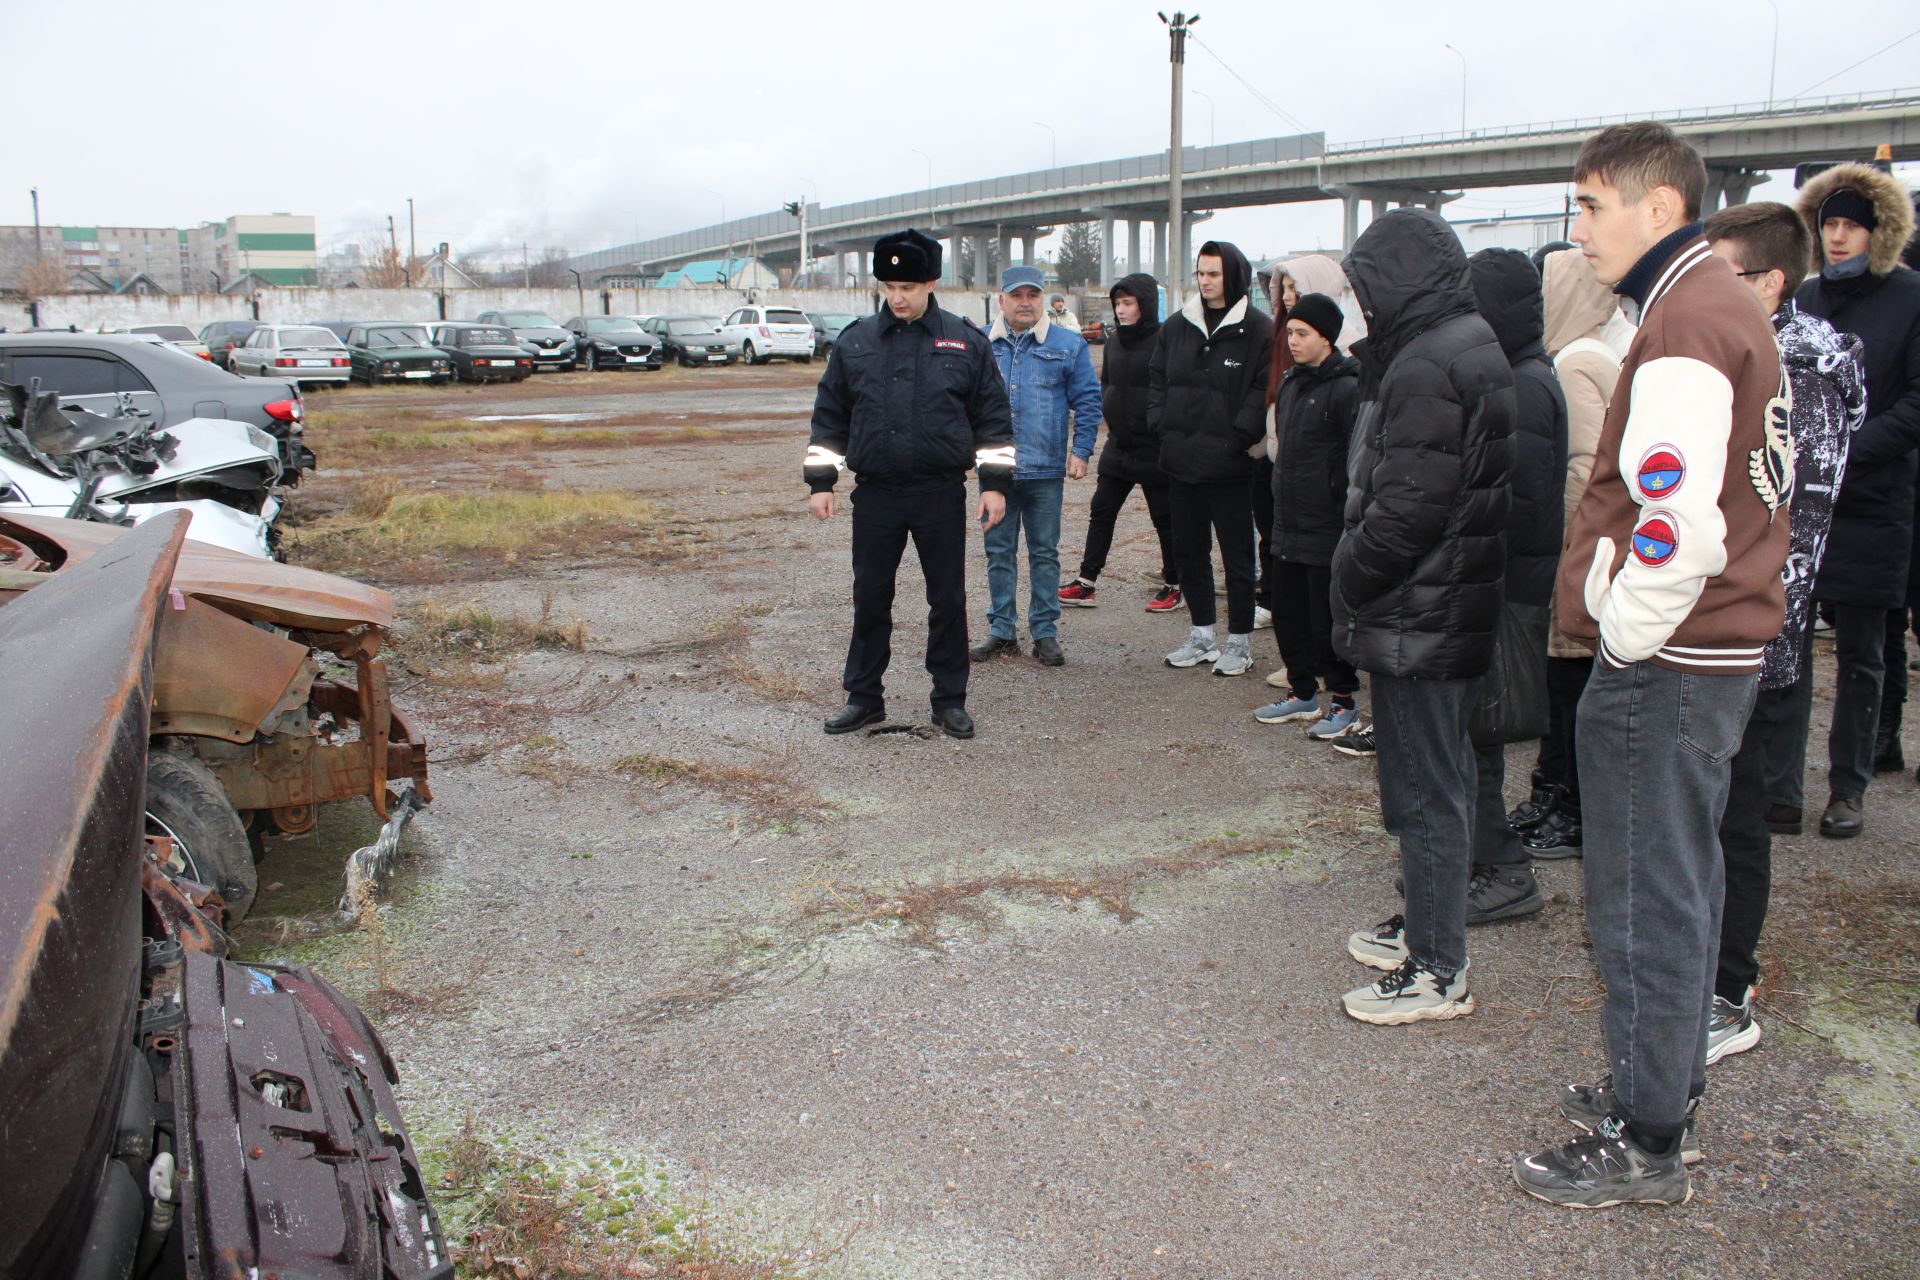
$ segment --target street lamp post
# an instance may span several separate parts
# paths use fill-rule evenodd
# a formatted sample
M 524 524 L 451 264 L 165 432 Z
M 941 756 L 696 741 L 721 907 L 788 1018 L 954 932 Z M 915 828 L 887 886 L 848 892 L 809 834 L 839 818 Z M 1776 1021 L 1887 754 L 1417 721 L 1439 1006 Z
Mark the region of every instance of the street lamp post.
M 1051 147 L 1050 153 L 1051 161 L 1050 167 L 1058 168 L 1057 153 L 1057 132 L 1053 126 L 1043 121 L 1034 121 L 1035 126 L 1046 129 L 1050 133 Z
M 569 267 L 564 269 L 575 277 L 578 302 L 578 314 L 584 317 L 586 313 L 584 303 L 584 291 L 582 275 L 578 270 Z
M 1765 0 L 1773 13 L 1772 50 L 1770 62 L 1769 83 L 1767 106 L 1769 110 L 1773 107 L 1775 96 L 1780 19 L 1779 9 L 1774 0 Z
M 1170 19 L 1162 11 L 1158 15 L 1169 31 L 1171 76 L 1171 108 L 1169 160 L 1168 251 L 1169 263 L 1165 271 L 1170 307 L 1178 307 L 1184 300 L 1184 278 L 1193 266 L 1188 262 L 1176 268 L 1171 264 L 1186 257 L 1182 195 L 1183 145 L 1183 86 L 1186 38 L 1190 26 L 1199 22 L 1200 14 L 1189 16 L 1179 10 Z
M 1461 121 L 1460 130 L 1463 135 L 1467 132 L 1467 116 L 1466 112 L 1467 94 L 1467 78 L 1468 68 L 1466 56 L 1461 51 L 1448 42 L 1444 47 L 1453 52 L 1461 60 Z

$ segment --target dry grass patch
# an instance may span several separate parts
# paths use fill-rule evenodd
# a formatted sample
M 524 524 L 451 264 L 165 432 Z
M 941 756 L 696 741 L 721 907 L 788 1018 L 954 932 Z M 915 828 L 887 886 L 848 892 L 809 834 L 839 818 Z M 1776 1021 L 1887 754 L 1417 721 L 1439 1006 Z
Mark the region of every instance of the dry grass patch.
M 504 672 L 476 672 L 476 666 L 495 664 L 521 653 L 539 649 L 584 652 L 588 638 L 585 622 L 577 619 L 558 621 L 553 616 L 553 591 L 543 592 L 540 614 L 533 619 L 496 611 L 475 601 L 451 605 L 431 597 L 410 609 L 391 647 L 410 673 L 471 688 L 477 681 L 500 685 L 484 678 L 497 675 L 504 679 Z
M 1806 881 L 1775 882 L 1757 992 L 1763 1008 L 1798 1028 L 1813 1033 L 1796 1019 L 1806 1013 L 1813 994 L 1800 988 L 1808 980 L 1852 992 L 1860 1002 L 1898 1006 L 1902 1019 L 1912 1016 L 1916 971 L 1920 971 L 1920 880 L 1883 874 L 1848 878 L 1820 868 Z
M 621 756 L 609 764 L 611 772 L 662 790 L 675 786 L 686 786 L 713 794 L 741 807 L 763 825 L 790 828 L 805 822 L 827 821 L 838 814 L 839 808 L 781 770 L 729 765 L 717 765 L 646 753 Z
M 531 492 L 495 489 L 447 492 L 400 492 L 389 477 L 376 477 L 355 490 L 344 511 L 289 530 L 290 557 L 301 563 L 328 571 L 380 569 L 386 576 L 409 580 L 434 579 L 465 562 L 512 566 L 524 559 L 563 555 L 573 559 L 616 552 L 658 562 L 682 558 L 698 537 L 694 531 L 672 528 L 657 504 L 620 492 L 565 490 Z

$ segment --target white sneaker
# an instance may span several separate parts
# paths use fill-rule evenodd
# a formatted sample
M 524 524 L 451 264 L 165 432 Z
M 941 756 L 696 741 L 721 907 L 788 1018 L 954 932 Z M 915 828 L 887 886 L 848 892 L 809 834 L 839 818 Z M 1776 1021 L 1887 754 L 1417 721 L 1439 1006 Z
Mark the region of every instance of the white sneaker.
M 1250 669 L 1252 663 L 1249 637 L 1230 634 L 1216 661 L 1213 674 L 1227 677 L 1243 675 Z
M 1426 1020 L 1449 1020 L 1472 1014 L 1475 1004 L 1467 986 L 1467 972 L 1465 968 L 1450 978 L 1443 978 L 1416 962 L 1409 956 L 1399 967 L 1376 982 L 1347 993 L 1341 998 L 1345 1012 L 1355 1019 L 1377 1025 L 1399 1025 Z
M 1166 665 L 1177 668 L 1189 668 L 1204 662 L 1214 662 L 1222 656 L 1221 651 L 1207 634 L 1195 626 L 1181 647 L 1165 656 Z
M 1291 682 L 1285 670 L 1277 670 L 1265 676 L 1265 682 L 1270 686 L 1277 688 L 1291 689 Z
M 1742 1002 L 1736 1005 L 1715 994 L 1712 1000 L 1707 1042 L 1706 1064 L 1710 1066 L 1726 1056 L 1752 1049 L 1761 1040 L 1761 1029 L 1751 1013 L 1753 990 L 1750 986 Z
M 1273 624 L 1272 612 L 1265 607 L 1256 605 L 1253 626 L 1253 630 L 1270 629 Z
M 1404 937 L 1404 916 L 1396 914 L 1373 928 L 1352 933 L 1349 938 L 1348 948 L 1350 956 L 1358 962 L 1373 968 L 1389 971 L 1399 968 L 1409 957 Z

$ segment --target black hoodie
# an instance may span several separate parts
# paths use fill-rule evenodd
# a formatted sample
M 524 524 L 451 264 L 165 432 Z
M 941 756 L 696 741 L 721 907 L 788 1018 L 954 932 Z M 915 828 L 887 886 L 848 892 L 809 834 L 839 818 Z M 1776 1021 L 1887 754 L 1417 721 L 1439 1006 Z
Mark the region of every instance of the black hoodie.
M 1110 298 L 1125 294 L 1140 303 L 1140 318 L 1134 325 L 1116 325 L 1112 339 L 1105 345 L 1101 372 L 1103 410 L 1108 435 L 1099 458 L 1098 471 L 1101 476 L 1143 484 L 1165 484 L 1159 465 L 1160 436 L 1149 422 L 1149 366 L 1160 329 L 1158 281 L 1148 273 L 1136 273 L 1124 277 L 1110 289 Z
M 1550 606 L 1564 533 L 1564 491 L 1567 468 L 1568 424 L 1566 401 L 1544 347 L 1544 299 L 1541 279 L 1528 257 L 1515 249 L 1488 249 L 1475 254 L 1469 261 L 1477 307 L 1498 338 L 1513 373 L 1516 399 L 1510 513 L 1507 527 L 1506 598 L 1519 604 Z
M 1332 562 L 1334 645 L 1357 668 L 1402 677 L 1462 679 L 1486 673 L 1502 608 L 1515 398 L 1512 374 L 1493 331 L 1476 311 L 1466 255 L 1454 231 L 1437 213 L 1422 209 L 1394 209 L 1364 230 L 1342 264 L 1369 325 L 1369 337 L 1354 345 L 1371 378 L 1355 427 L 1355 449 L 1342 538 Z
M 1198 292 L 1162 326 L 1150 365 L 1149 424 L 1161 436 L 1161 468 L 1170 478 L 1191 484 L 1218 484 L 1247 479 L 1255 467 L 1249 451 L 1265 437 L 1265 401 L 1273 333 L 1271 317 L 1253 307 L 1247 292 L 1253 275 L 1245 255 L 1232 243 L 1208 241 L 1199 249 L 1199 256 L 1217 256 L 1224 262 L 1225 308 L 1210 332 Z

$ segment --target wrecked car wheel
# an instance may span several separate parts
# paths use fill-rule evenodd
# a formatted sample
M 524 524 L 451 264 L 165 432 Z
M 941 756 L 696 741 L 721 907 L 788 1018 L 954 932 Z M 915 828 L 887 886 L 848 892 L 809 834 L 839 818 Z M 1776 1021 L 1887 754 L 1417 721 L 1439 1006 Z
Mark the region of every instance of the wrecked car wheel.
M 176 845 L 171 870 L 217 890 L 227 907 L 229 925 L 246 917 L 256 895 L 258 881 L 252 851 L 244 826 L 221 784 L 205 765 L 191 758 L 157 750 L 148 759 L 146 811 L 149 833 L 170 836 Z

